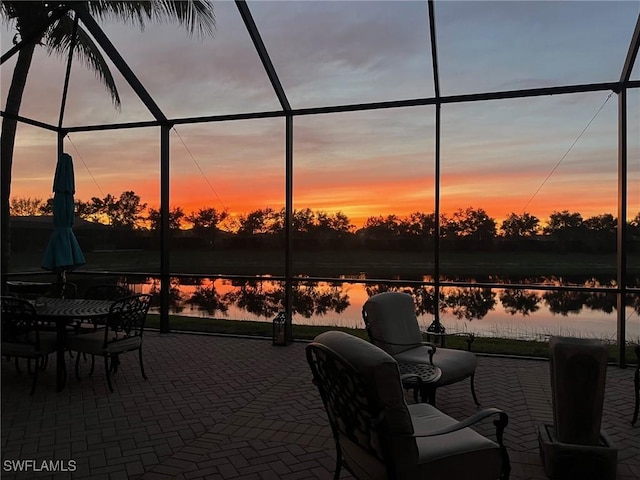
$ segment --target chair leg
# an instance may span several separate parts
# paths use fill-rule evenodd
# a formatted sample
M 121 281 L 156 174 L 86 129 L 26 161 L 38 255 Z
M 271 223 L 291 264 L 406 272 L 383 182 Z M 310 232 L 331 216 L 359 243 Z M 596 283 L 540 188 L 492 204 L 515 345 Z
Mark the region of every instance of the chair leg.
M 497 439 L 500 449 L 502 460 L 502 468 L 500 478 L 500 480 L 509 480 L 510 476 L 511 468 L 509 455 L 507 450 L 504 444 L 504 431 L 509 422 L 508 417 L 503 411 L 500 415 L 499 419 L 493 422 L 496 427 L 496 435 Z
M 38 377 L 38 371 L 39 369 L 37 363 L 38 365 L 39 358 L 38 360 L 37 356 L 35 360 L 36 366 L 34 369 L 33 377 L 32 386 L 30 393 L 31 397 L 34 394 Z
M 120 359 L 119 354 L 113 354 L 111 358 L 110 371 L 117 374 L 120 363 Z
M 29 375 L 32 375 L 32 371 L 31 360 L 33 359 L 29 358 L 27 360 L 27 371 Z M 36 359 L 36 365 L 35 369 L 39 368 L 38 367 L 38 363 Z
M 635 401 L 635 405 L 633 418 L 631 422 L 632 427 L 633 425 L 634 427 L 637 421 L 640 407 L 640 367 L 636 369 L 634 377 Z
M 470 383 L 472 396 L 475 403 L 478 408 L 480 406 L 480 402 L 478 400 L 476 395 L 474 382 L 475 376 L 475 372 L 471 375 L 470 379 Z
M 91 355 L 91 367 L 89 373 L 90 376 L 93 375 L 95 366 L 95 355 Z
M 79 365 L 80 357 L 79 352 L 76 356 L 75 367 L 75 372 L 76 378 L 79 382 L 81 379 L 80 380 L 79 370 Z
M 336 449 L 336 463 L 334 476 L 334 480 L 338 480 L 340 477 L 341 470 L 342 464 L 342 459 L 341 450 L 339 446 L 340 445 L 336 443 L 337 448 Z M 337 443 L 337 438 L 336 441 Z
M 109 355 L 104 354 L 106 355 L 104 356 L 105 362 L 105 373 L 108 385 L 111 393 L 113 393 L 114 392 L 111 380 L 110 374 Z M 113 363 L 113 358 L 111 362 Z
M 139 360 L 142 377 L 146 380 L 147 380 L 147 376 L 146 376 L 144 368 L 142 352 L 142 348 L 140 348 L 139 351 Z
M 16 355 L 15 360 L 15 365 L 16 371 L 19 375 L 21 372 L 21 370 L 19 364 L 19 359 Z

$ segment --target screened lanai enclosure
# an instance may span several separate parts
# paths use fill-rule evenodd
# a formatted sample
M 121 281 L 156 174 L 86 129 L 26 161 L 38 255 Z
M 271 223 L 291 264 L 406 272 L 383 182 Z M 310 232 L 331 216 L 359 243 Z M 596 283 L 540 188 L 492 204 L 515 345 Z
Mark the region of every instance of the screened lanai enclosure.
M 142 290 L 157 293 L 162 331 L 170 331 L 169 314 L 270 321 L 279 311 L 285 312 L 288 339 L 294 323 L 361 327 L 360 308 L 369 295 L 390 288 L 413 293 L 423 327 L 501 336 L 567 334 L 607 339 L 618 344 L 622 365 L 625 344 L 640 342 L 640 67 L 636 59 L 640 42 L 640 3 L 624 1 L 580 2 L 389 1 L 222 1 L 214 2 L 215 28 L 212 34 L 190 35 L 172 23 L 148 23 L 143 31 L 132 25 L 93 17 L 81 2 L 54 2 L 49 20 L 55 26 L 62 15 L 74 20 L 105 58 L 122 101 L 116 109 L 110 95 L 80 57 L 35 51 L 18 117 L 2 110 L 3 119 L 18 118 L 11 182 L 11 250 L 8 277 L 40 273 L 41 243 L 50 233 L 36 221 L 46 210 L 58 153 L 70 153 L 75 164 L 76 234 L 88 261 L 72 277 L 113 276 Z M 31 39 L 18 36 L 11 20 L 2 29 L 2 96 L 4 109 L 18 53 Z

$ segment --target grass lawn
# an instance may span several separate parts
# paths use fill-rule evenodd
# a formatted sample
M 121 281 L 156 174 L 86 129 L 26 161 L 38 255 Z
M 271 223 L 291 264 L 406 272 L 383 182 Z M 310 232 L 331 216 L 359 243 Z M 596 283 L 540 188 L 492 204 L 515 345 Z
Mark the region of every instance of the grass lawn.
M 272 324 L 268 322 L 244 321 L 216 319 L 205 319 L 173 315 L 169 317 L 171 331 L 183 331 L 225 334 L 258 336 L 272 338 Z M 472 344 L 472 352 L 479 353 L 509 355 L 543 358 L 548 358 L 549 354 L 547 342 L 487 337 L 476 337 Z M 328 330 L 339 330 L 368 340 L 366 330 L 341 327 L 293 325 L 293 335 L 295 340 L 311 340 L 321 333 Z M 466 338 L 453 336 L 447 337 L 446 348 L 466 349 Z M 148 314 L 147 327 L 159 329 L 160 325 L 160 316 L 156 314 Z M 632 346 L 627 346 L 626 351 L 626 360 L 629 365 L 637 362 Z M 617 364 L 617 347 L 609 344 L 609 360 Z

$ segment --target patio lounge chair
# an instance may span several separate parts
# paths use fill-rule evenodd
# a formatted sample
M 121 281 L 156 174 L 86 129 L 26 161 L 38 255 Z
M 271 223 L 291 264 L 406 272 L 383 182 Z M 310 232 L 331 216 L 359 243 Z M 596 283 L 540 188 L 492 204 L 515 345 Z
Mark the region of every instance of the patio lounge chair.
M 30 394 L 34 394 L 38 377 L 38 372 L 45 366 L 48 355 L 56 351 L 56 341 L 55 334 L 50 334 L 46 332 L 40 332 L 36 311 L 33 305 L 26 300 L 14 297 L 3 297 L 1 301 L 1 354 L 6 357 L 15 358 L 16 368 L 19 372 L 18 359 L 23 358 L 34 361 L 32 388 Z
M 440 368 L 442 374 L 440 378 L 431 388 L 429 396 L 426 400 L 435 405 L 435 392 L 437 388 L 455 383 L 470 377 L 471 391 L 475 404 L 479 406 L 474 386 L 475 371 L 477 366 L 477 358 L 472 352 L 454 349 L 436 347 L 434 343 L 423 342 L 422 334 L 420 330 L 415 312 L 413 297 L 409 294 L 398 292 L 384 292 L 370 297 L 364 304 L 362 313 L 366 328 L 371 342 L 391 355 L 400 363 L 407 364 L 430 364 Z
M 397 479 L 402 480 L 425 479 L 465 479 L 483 480 L 508 479 L 510 471 L 509 455 L 501 439 L 509 418 L 506 413 L 495 408 L 483 409 L 460 423 L 427 403 L 407 405 L 403 391 L 397 362 L 383 350 L 360 338 L 338 331 L 329 331 L 318 336 L 306 349 L 306 355 L 313 374 L 313 382 L 318 388 L 331 426 L 336 448 L 336 468 L 334 479 L 338 479 L 342 465 L 358 479 Z M 495 417 L 497 443 L 479 434 L 468 427 L 488 417 Z
M 144 369 L 142 353 L 144 327 L 150 304 L 151 296 L 147 294 L 140 294 L 126 297 L 116 300 L 111 307 L 104 328 L 91 333 L 71 336 L 67 338 L 67 348 L 75 352 L 90 354 L 92 358 L 90 374 L 93 374 L 95 363 L 95 356 L 103 356 L 105 361 L 105 374 L 110 391 L 114 392 L 110 375 L 117 372 L 121 355 L 127 352 L 134 351 L 138 352 L 140 367 L 143 378 L 147 379 Z M 80 381 L 79 368 L 80 355 L 77 355 L 75 367 L 76 377 Z

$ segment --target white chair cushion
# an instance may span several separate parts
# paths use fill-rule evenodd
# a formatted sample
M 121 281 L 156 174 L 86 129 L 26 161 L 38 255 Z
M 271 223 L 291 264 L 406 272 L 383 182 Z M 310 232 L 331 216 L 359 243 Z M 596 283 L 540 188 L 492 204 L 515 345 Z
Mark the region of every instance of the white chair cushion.
M 130 338 L 126 338 L 113 342 L 108 342 L 105 349 L 104 344 L 105 335 L 104 330 L 95 331 L 97 332 L 67 337 L 67 346 L 69 350 L 81 352 L 93 355 L 100 355 L 120 353 L 136 349 L 140 347 L 142 341 L 140 336 L 135 336 Z
M 414 310 L 414 302 L 411 295 L 397 292 L 385 292 L 370 297 L 365 303 L 363 309 L 367 317 L 372 342 L 393 356 L 399 353 L 410 349 L 422 343 L 422 337 Z
M 457 421 L 428 404 L 421 403 L 408 406 L 413 423 L 418 451 L 418 463 L 415 470 L 406 472 L 406 476 L 401 474 L 401 478 L 473 478 L 474 480 L 495 479 L 499 478 L 502 464 L 500 449 L 496 443 L 468 428 L 451 433 L 432 437 L 419 437 L 419 435 L 455 424 Z

